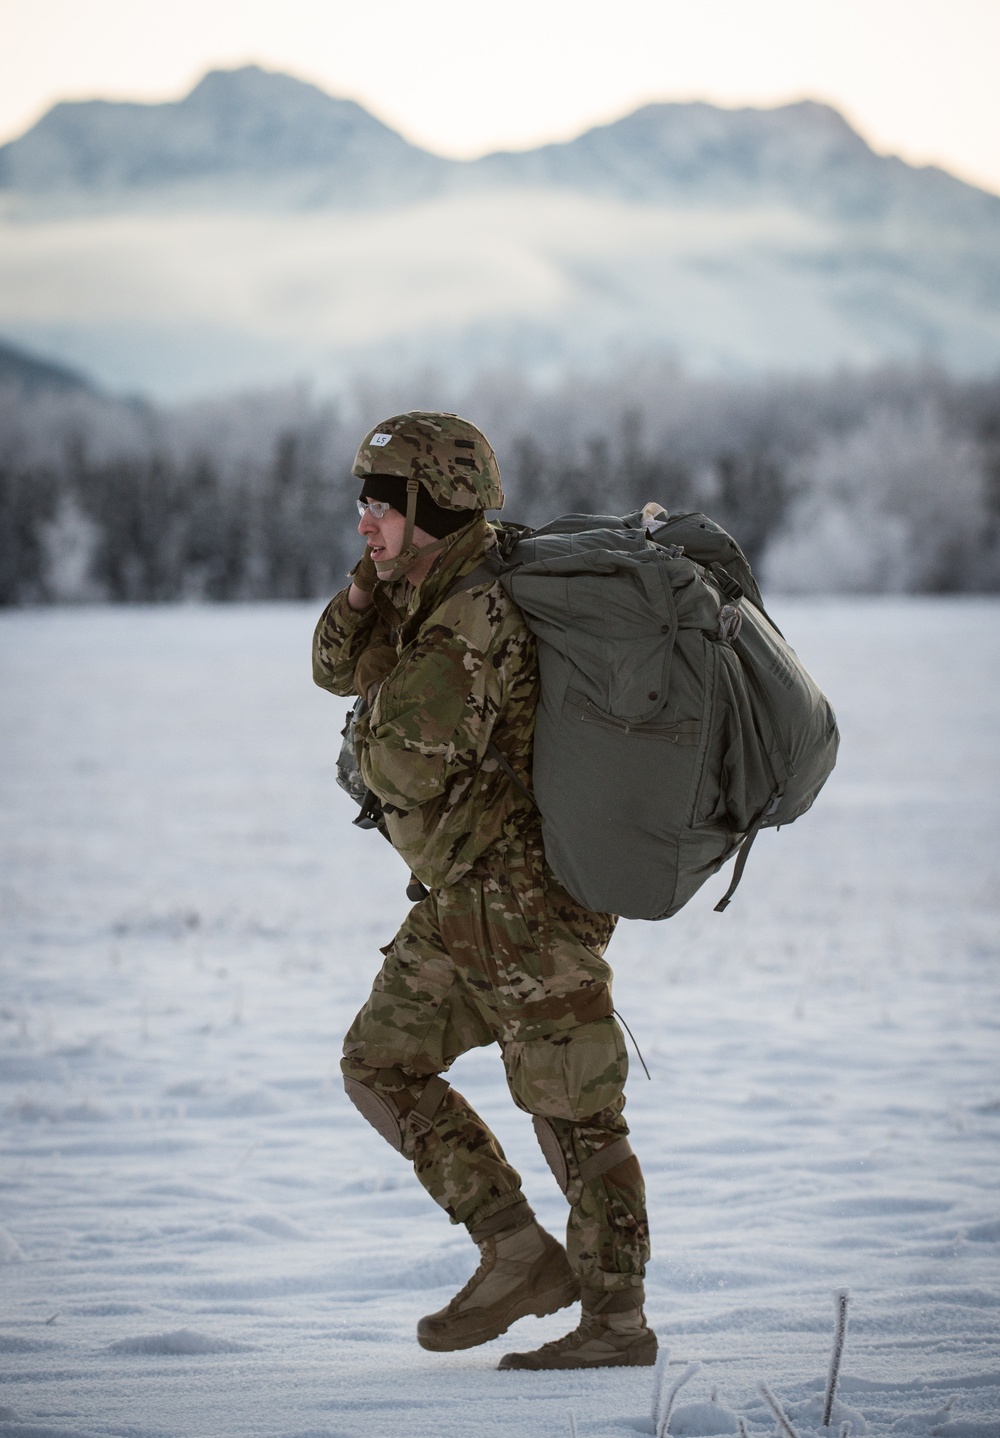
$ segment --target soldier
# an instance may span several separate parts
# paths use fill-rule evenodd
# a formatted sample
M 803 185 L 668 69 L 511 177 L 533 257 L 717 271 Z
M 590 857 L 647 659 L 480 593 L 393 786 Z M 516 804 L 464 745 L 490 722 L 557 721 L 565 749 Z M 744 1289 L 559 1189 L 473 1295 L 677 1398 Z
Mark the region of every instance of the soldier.
M 495 454 L 478 428 L 452 414 L 412 412 L 387 419 L 368 434 L 355 457 L 365 554 L 319 621 L 314 640 L 314 680 L 335 695 L 361 694 L 370 705 L 355 727 L 361 777 L 381 802 L 388 836 L 429 895 L 413 907 L 390 946 L 370 996 L 346 1035 L 342 1065 L 346 1091 L 364 1117 L 413 1164 L 418 1179 L 455 1224 L 464 1224 L 482 1253 L 475 1275 L 443 1309 L 420 1320 L 417 1339 L 427 1350 L 450 1351 L 489 1342 L 525 1314 L 546 1315 L 581 1299 L 580 1325 L 560 1340 L 501 1358 L 503 1370 L 653 1365 L 658 1344 L 643 1315 L 643 1274 L 649 1251 L 643 1180 L 622 1115 L 627 1058 L 611 1000 L 611 971 L 603 956 L 615 924 L 614 916 L 585 910 L 561 887 L 545 863 L 538 813 L 530 797 L 532 738 L 539 683 L 534 643 L 522 616 L 487 564 L 497 536 L 483 513 L 504 503 Z M 495 1136 L 442 1074 L 467 1049 L 498 1043 L 514 1103 L 532 1116 L 540 1146 L 570 1205 L 566 1249 L 540 1227 Z

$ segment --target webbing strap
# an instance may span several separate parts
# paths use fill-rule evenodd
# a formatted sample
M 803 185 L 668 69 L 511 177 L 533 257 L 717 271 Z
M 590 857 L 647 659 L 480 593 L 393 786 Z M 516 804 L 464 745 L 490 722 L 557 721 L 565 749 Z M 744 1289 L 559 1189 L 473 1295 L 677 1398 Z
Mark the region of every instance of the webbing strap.
M 608 1314 L 629 1312 L 643 1307 L 644 1299 L 644 1287 L 641 1279 L 637 1279 L 632 1287 L 602 1290 L 598 1289 L 581 1288 L 581 1306 L 584 1314 Z
M 629 1157 L 633 1156 L 633 1148 L 626 1137 L 621 1137 L 584 1161 L 579 1166 L 579 1178 L 585 1183 L 623 1162 Z
M 366 790 L 359 813 L 351 822 L 356 826 L 364 830 L 375 829 L 379 827 L 379 821 L 382 811 L 381 802 L 372 790 Z
M 450 1084 L 439 1075 L 434 1075 L 427 1080 L 420 1098 L 406 1116 L 406 1125 L 412 1134 L 419 1137 L 428 1132 L 449 1088 Z
M 607 984 L 596 984 L 561 994 L 551 994 L 540 1000 L 525 1000 L 518 1005 L 519 1020 L 531 1021 L 560 1019 L 570 1014 L 574 1016 L 578 1026 L 611 1016 L 614 1012 L 611 994 Z
M 505 774 L 517 787 L 533 806 L 535 802 L 533 795 L 520 777 L 491 740 L 486 747 L 486 754 L 494 760 Z
M 527 1201 L 521 1198 L 479 1223 L 467 1221 L 468 1230 L 471 1238 L 478 1244 L 493 1236 L 512 1234 L 534 1222 L 534 1213 Z
M 444 598 L 447 600 L 457 593 L 465 591 L 484 583 L 491 582 L 497 578 L 500 572 L 500 566 L 495 562 L 488 558 L 482 561 L 472 570 L 458 578 L 449 588 Z
M 714 911 L 722 913 L 730 902 L 742 878 L 750 850 L 766 818 L 774 813 L 783 795 L 779 792 L 774 795 L 747 832 L 736 861 L 731 882 L 724 896 L 716 905 Z
M 492 559 L 486 558 L 472 570 L 455 581 L 448 590 L 445 596 L 446 600 L 459 593 L 496 579 L 500 572 L 500 566 Z M 492 741 L 487 744 L 486 752 L 529 801 L 534 806 L 534 797 L 523 781 Z
M 415 479 L 408 479 L 407 484 L 407 506 L 404 519 L 404 530 L 400 554 L 384 564 L 376 563 L 375 568 L 380 581 L 386 583 L 402 578 L 417 561 L 440 552 L 448 543 L 448 536 L 438 539 L 434 543 L 420 547 L 413 544 L 417 499 L 420 483 Z

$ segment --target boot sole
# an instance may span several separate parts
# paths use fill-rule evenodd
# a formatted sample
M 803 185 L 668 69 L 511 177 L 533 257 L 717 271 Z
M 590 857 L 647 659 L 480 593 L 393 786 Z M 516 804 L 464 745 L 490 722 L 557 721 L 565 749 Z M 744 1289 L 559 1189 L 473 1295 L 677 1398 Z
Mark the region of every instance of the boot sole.
M 542 1294 L 536 1294 L 522 1304 L 506 1313 L 502 1319 L 478 1329 L 455 1336 L 423 1332 L 418 1325 L 417 1336 L 418 1345 L 429 1351 L 444 1352 L 456 1351 L 478 1346 L 502 1335 L 513 1323 L 526 1316 L 547 1316 L 575 1303 L 580 1297 L 579 1282 L 575 1277 Z

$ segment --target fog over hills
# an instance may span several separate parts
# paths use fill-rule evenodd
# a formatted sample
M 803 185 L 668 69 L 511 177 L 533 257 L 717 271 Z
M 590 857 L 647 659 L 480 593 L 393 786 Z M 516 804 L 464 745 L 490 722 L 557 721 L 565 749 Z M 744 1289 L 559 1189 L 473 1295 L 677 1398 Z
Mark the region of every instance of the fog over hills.
M 637 349 L 671 355 L 696 372 L 735 372 L 930 359 L 967 373 L 1000 365 L 1000 199 L 940 171 L 877 155 L 835 110 L 809 101 L 768 110 L 725 110 L 703 103 L 650 105 L 568 142 L 468 161 L 447 160 L 413 146 L 359 106 L 289 77 L 249 68 L 209 74 L 180 102 L 152 105 L 97 101 L 58 104 L 26 134 L 0 148 L 0 330 L 14 341 L 86 369 L 110 386 L 171 396 L 305 376 L 336 386 L 361 369 L 377 371 L 429 363 L 454 373 L 503 363 L 544 379 L 574 367 L 597 369 Z

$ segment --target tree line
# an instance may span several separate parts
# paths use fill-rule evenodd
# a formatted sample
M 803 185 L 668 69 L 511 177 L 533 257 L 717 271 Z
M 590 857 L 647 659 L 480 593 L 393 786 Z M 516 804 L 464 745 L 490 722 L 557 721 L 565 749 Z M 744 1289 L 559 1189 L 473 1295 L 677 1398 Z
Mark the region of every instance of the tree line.
M 481 425 L 497 449 L 509 502 L 502 516 L 533 525 L 570 510 L 621 514 L 655 498 L 675 513 L 700 508 L 725 525 L 741 543 L 768 589 L 789 592 L 988 592 L 1000 590 L 1000 379 L 957 379 L 930 367 L 736 381 L 690 377 L 662 361 L 634 359 L 609 377 L 577 376 L 540 390 L 510 372 L 483 374 L 460 390 L 428 372 L 392 382 L 361 381 L 350 394 L 324 401 L 296 388 L 168 408 L 76 390 L 48 390 L 7 383 L 0 390 L 0 603 L 223 601 L 318 598 L 336 591 L 359 550 L 351 462 L 358 439 L 380 418 L 407 408 L 454 409 Z

